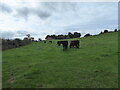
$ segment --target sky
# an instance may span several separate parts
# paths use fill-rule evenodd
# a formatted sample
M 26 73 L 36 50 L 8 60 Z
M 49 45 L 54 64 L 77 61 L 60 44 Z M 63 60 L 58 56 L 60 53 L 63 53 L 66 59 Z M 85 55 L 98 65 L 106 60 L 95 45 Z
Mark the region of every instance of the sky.
M 35 0 L 31 2 L 27 1 L 23 1 L 19 2 L 17 0 L 13 2 L 9 2 L 5 0 L 3 1 L 5 2 L 0 2 L 0 32 L 3 34 L 0 34 L 1 37 L 3 38 L 10 39 L 19 38 L 23 39 L 27 34 L 31 34 L 37 41 L 38 38 L 45 39 L 46 35 L 50 35 L 57 34 L 55 35 L 62 34 L 68 34 L 68 32 L 79 32 L 83 35 L 82 36 L 88 33 L 93 34 L 91 35 L 97 34 L 106 29 L 114 31 L 113 30 L 116 28 L 118 28 L 118 3 L 116 2 L 41 2 L 35 1 Z

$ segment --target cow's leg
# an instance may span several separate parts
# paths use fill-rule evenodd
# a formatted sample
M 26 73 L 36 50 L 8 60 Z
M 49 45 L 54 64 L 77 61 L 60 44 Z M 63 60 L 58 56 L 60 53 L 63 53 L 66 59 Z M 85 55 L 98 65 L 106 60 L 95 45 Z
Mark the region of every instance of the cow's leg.
M 71 48 L 74 48 L 74 44 L 71 44 Z
M 71 45 L 68 47 L 71 48 Z
M 78 42 L 78 44 L 78 49 L 80 46 Z
M 65 50 L 65 47 L 63 45 L 63 50 Z
M 68 45 L 66 45 L 66 50 L 68 47 Z
M 79 48 L 79 46 L 76 47 Z
M 69 46 L 65 45 L 63 49 L 64 51 L 68 49 L 66 48 Z
M 67 49 L 66 48 L 64 44 L 63 46 L 63 50 Z
M 72 45 L 73 48 L 77 47 L 75 46 L 77 45 Z
M 64 48 L 67 49 L 67 48 L 66 44 Z
M 76 47 L 79 48 L 79 44 L 78 43 Z

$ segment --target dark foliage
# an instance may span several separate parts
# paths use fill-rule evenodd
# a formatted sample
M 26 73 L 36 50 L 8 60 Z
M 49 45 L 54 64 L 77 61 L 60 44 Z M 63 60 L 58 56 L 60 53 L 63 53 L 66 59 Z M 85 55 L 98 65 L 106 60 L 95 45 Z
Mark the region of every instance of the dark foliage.
M 59 35 L 47 35 L 45 39 L 49 40 L 54 39 L 63 39 L 76 38 L 80 38 L 81 37 L 81 33 L 74 32 L 74 33 L 73 35 L 70 31 L 68 34 L 69 35 L 61 35 L 63 34 Z
M 103 34 L 105 32 L 101 32 L 98 34 Z
M 42 39 L 40 38 L 38 38 L 38 41 L 42 41 Z
M 108 31 L 109 30 L 104 30 L 104 33 L 107 33 Z
M 117 32 L 117 29 L 115 29 L 114 32 Z
M 93 36 L 89 34 L 89 33 L 85 35 L 84 36 L 84 37 L 91 36 Z
M 13 40 L 7 39 L 2 39 L 2 50 L 8 50 L 6 49 L 16 48 L 26 45 L 30 44 L 32 41 L 25 38 L 23 39 L 25 40 L 22 40 L 18 38 L 17 38 Z
M 30 37 L 30 34 L 25 35 L 28 37 L 26 37 L 22 40 L 18 38 L 13 39 L 15 40 L 5 39 L 1 39 L 2 41 L 2 50 L 8 50 L 6 49 L 16 48 L 30 44 L 33 40 L 34 42 L 34 37 Z
M 81 35 L 81 33 L 74 32 L 74 33 L 73 37 L 75 38 L 79 38 Z

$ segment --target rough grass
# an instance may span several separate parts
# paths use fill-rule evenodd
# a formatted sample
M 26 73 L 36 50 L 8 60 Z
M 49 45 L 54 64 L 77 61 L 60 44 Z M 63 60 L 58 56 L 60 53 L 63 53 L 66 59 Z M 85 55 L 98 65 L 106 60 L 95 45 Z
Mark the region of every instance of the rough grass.
M 117 88 L 118 86 L 118 38 L 117 40 L 118 36 L 117 37 L 118 32 L 113 32 L 115 33 L 108 33 L 96 36 L 92 36 L 84 38 L 80 38 L 80 49 L 68 49 L 67 51 L 63 51 L 62 49 L 63 48 L 56 45 L 56 40 L 53 40 L 53 43 L 48 43 L 50 42 L 45 43 L 41 42 L 35 43 L 30 44 L 30 45 L 19 48 L 3 51 L 3 63 L 2 61 L 3 67 L 3 88 L 55 88 Z

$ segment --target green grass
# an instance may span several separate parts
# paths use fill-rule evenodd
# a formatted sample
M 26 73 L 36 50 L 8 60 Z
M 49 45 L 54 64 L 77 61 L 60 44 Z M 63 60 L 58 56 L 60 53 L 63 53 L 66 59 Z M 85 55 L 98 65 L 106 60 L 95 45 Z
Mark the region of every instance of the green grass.
M 33 43 L 29 45 L 19 48 L 12 49 L 4 51 L 3 52 L 3 63 L 2 61 L 3 67 L 3 88 L 33 88 L 117 88 L 118 86 L 118 36 L 118 32 L 114 32 L 112 33 L 108 33 L 96 36 L 92 36 L 84 38 L 80 38 L 80 49 L 74 49 L 76 48 L 68 49 L 68 51 L 64 51 L 61 49 L 63 48 L 56 45 L 56 40 L 53 40 L 53 43 L 42 43 L 44 42 Z

